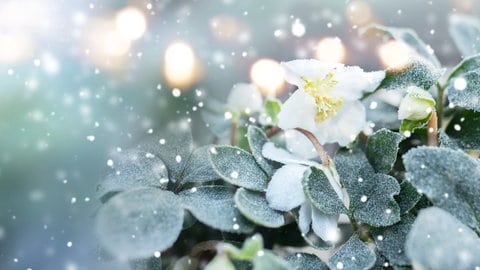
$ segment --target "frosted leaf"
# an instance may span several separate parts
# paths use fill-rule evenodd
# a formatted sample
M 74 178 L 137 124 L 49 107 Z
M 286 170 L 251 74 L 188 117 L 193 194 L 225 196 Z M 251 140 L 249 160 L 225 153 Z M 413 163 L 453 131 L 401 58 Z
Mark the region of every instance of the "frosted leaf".
M 443 130 L 439 130 L 438 138 L 440 146 L 442 147 L 454 149 L 458 149 L 460 148 L 459 143 L 448 135 Z M 450 123 L 451 124 L 455 122 L 453 120 L 460 120 L 457 118 L 458 114 L 452 119 Z M 463 138 L 463 133 L 457 133 L 454 135 L 458 135 Z M 446 129 L 452 131 L 450 124 Z M 476 143 L 476 139 L 478 137 L 473 138 L 473 143 Z M 478 130 L 479 134 L 480 132 L 480 127 Z M 478 121 L 480 121 L 480 117 L 479 116 Z M 471 125 L 474 127 L 477 125 Z
M 403 181 L 400 185 L 401 191 L 400 189 L 400 193 L 396 196 L 396 200 L 400 208 L 400 214 L 404 214 L 411 210 L 420 200 L 422 195 L 418 193 L 416 189 L 411 183 L 407 181 Z
M 101 207 L 97 215 L 95 227 L 98 237 L 105 248 L 112 254 L 121 259 L 127 259 L 151 257 L 155 251 L 162 251 L 170 247 L 176 240 L 182 228 L 184 211 L 181 207 L 177 196 L 171 192 L 158 189 L 148 188 L 142 188 L 124 192 L 116 196 L 111 199 Z
M 479 226 L 480 208 L 480 200 L 477 199 L 480 195 L 480 163 L 462 151 L 445 148 L 429 147 L 419 147 L 411 150 L 403 156 L 404 163 L 407 173 L 407 178 L 415 188 L 420 189 L 430 200 L 435 205 L 449 212 L 457 218 L 469 226 L 475 228 Z M 422 169 L 418 164 L 424 162 L 429 165 Z M 448 198 L 444 197 L 445 192 L 449 194 Z
M 350 153 L 347 151 L 342 151 L 337 154 L 334 160 L 338 173 L 346 188 L 350 198 L 350 204 L 349 208 L 352 213 L 354 218 L 374 226 L 388 226 L 400 221 L 400 208 L 394 199 L 394 195 L 398 195 L 400 191 L 400 187 L 396 179 L 388 175 L 374 172 L 363 152 L 356 149 Z M 365 203 L 361 201 L 362 196 L 367 196 L 368 200 Z M 385 209 L 390 209 L 389 214 Z M 362 179 L 361 183 L 358 178 Z
M 253 269 L 256 270 L 290 270 L 291 268 L 287 262 L 283 259 L 277 256 L 272 252 L 268 250 L 263 250 L 263 252 L 256 254 L 258 255 L 253 258 Z
M 328 262 L 328 266 L 332 269 L 369 269 L 375 264 L 376 258 L 374 251 L 370 249 L 366 243 L 362 242 L 356 234 L 353 234 L 350 238 L 345 244 L 341 246 L 339 250 L 335 252 Z M 355 257 L 354 261 L 351 257 Z
M 377 98 L 376 95 L 373 95 L 368 97 L 362 101 L 366 109 L 366 116 L 368 121 L 375 123 L 374 129 L 384 128 L 389 129 L 393 129 L 395 130 L 399 128 L 400 124 L 400 120 L 398 120 L 398 108 L 392 105 Z M 372 102 L 375 102 L 376 106 L 374 110 L 369 107 Z M 394 93 L 390 91 L 389 93 Z
M 273 228 L 277 228 L 282 226 L 286 223 L 282 212 L 277 211 L 269 207 L 266 199 L 265 198 L 264 194 L 257 192 L 247 190 L 243 188 L 238 188 L 235 194 L 235 202 L 239 210 L 246 218 L 255 223 L 266 227 Z
M 451 14 L 449 18 L 449 32 L 453 39 L 455 44 L 460 51 L 463 57 L 468 57 L 480 53 L 480 22 L 477 18 L 465 15 L 455 14 Z
M 247 136 L 250 148 L 253 156 L 258 164 L 269 176 L 273 175 L 274 169 L 280 165 L 278 163 L 264 158 L 262 154 L 262 149 L 265 144 L 269 141 L 264 132 L 260 128 L 253 126 L 248 126 Z
M 366 155 L 370 163 L 377 172 L 386 173 L 390 172 L 396 160 L 400 142 L 403 140 L 403 136 L 395 132 L 385 129 L 381 129 L 368 138 L 368 141 L 366 151 Z
M 289 265 L 290 265 L 293 270 L 327 270 L 329 269 L 327 265 L 319 258 L 316 256 L 312 254 L 306 253 L 295 253 L 286 257 L 285 259 Z
M 464 110 L 456 113 L 446 129 L 446 132 L 450 138 L 450 142 L 448 143 L 444 140 L 444 144 L 447 144 L 451 148 L 460 147 L 466 149 L 480 149 L 480 113 L 472 110 Z M 459 125 L 462 129 L 460 131 L 455 129 L 455 125 Z M 440 134 L 440 138 L 442 138 L 442 134 Z
M 249 189 L 259 191 L 263 191 L 267 189 L 268 177 L 262 169 L 260 168 L 255 159 L 251 154 L 237 147 L 225 146 L 218 146 L 216 149 L 217 154 L 210 153 L 209 158 L 213 167 L 219 176 L 224 180 L 232 184 Z M 232 171 L 238 171 L 238 178 L 232 178 L 231 176 Z
M 97 187 L 97 193 L 102 200 L 108 199 L 107 194 L 142 187 L 156 187 L 165 188 L 168 182 L 165 182 L 164 179 L 168 180 L 168 174 L 167 169 L 163 161 L 157 157 L 147 157 L 147 152 L 135 149 L 132 149 L 114 153 L 110 160 L 113 167 L 110 172 L 102 182 Z
M 400 222 L 388 227 L 378 228 L 372 228 L 371 232 L 373 234 L 375 242 L 381 254 L 386 257 L 390 264 L 397 266 L 403 266 L 410 265 L 410 262 L 406 255 L 405 248 L 405 243 L 407 235 L 410 230 L 414 220 L 414 217 L 409 215 L 404 215 Z
M 253 224 L 244 218 L 236 207 L 234 200 L 234 191 L 225 186 L 202 186 L 197 187 L 197 191 L 193 193 L 187 190 L 180 193 L 179 195 L 185 208 L 189 210 L 193 216 L 203 223 L 213 228 L 228 232 L 247 233 L 253 231 Z
M 323 171 L 312 166 L 309 170 L 305 171 L 302 183 L 304 191 L 307 197 L 316 208 L 327 214 L 336 214 L 347 213 L 347 210 L 344 205 L 342 201 L 337 194 L 329 180 Z
M 189 159 L 185 166 L 184 171 L 182 175 L 182 183 L 196 182 L 197 183 L 215 180 L 219 179 L 218 175 L 212 166 L 209 160 L 210 151 L 215 146 L 211 145 L 206 145 L 197 149 L 191 154 Z
M 407 237 L 406 246 L 406 252 L 415 267 L 419 269 L 434 269 L 443 270 L 456 269 L 461 270 L 474 269 L 480 265 L 480 240 L 474 232 L 450 214 L 439 208 L 433 207 L 421 210 L 413 225 L 411 230 Z
M 457 106 L 478 111 L 480 111 L 480 66 L 479 68 L 462 74 L 462 78 L 466 80 L 467 84 L 464 90 L 459 90 L 455 88 L 455 80 L 459 78 L 457 77 L 452 80 L 447 88 L 447 93 L 449 101 L 453 103 Z

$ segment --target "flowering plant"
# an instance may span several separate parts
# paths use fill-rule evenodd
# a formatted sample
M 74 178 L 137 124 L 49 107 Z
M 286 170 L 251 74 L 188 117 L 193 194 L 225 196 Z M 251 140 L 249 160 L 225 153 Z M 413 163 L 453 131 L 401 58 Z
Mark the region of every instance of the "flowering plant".
M 480 164 L 478 157 L 480 146 L 480 43 L 469 34 L 480 30 L 475 19 L 452 16 L 450 22 L 452 37 L 461 44 L 466 40 L 479 46 L 458 46 L 465 59 L 446 75 L 435 56 L 412 30 L 371 25 L 365 32 L 373 32 L 404 43 L 411 52 L 411 60 L 403 66 L 390 68 L 385 71 L 365 72 L 359 67 L 313 60 L 298 60 L 282 63 L 286 81 L 298 88 L 283 102 L 273 98 L 263 99 L 254 85 L 236 84 L 219 116 L 230 127 L 221 133 L 212 117 L 206 118 L 207 123 L 217 134 L 227 134 L 231 144 L 194 147 L 189 127 L 183 123 L 165 129 L 166 133 L 155 140 L 112 158 L 113 170 L 98 187 L 99 197 L 105 203 L 97 213 L 96 226 L 100 240 L 108 253 L 148 269 L 154 264 L 170 265 L 171 269 L 237 269 L 480 269 Z M 402 98 L 392 115 L 389 111 L 393 107 L 383 98 L 390 93 L 400 93 Z M 195 241 L 188 240 L 191 233 L 197 233 Z

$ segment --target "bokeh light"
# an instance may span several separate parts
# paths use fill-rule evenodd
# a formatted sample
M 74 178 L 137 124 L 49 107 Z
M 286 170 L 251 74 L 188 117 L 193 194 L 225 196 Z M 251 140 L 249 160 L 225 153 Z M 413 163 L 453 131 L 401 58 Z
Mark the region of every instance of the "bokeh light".
M 17 32 L 19 33 L 8 33 L 4 34 L 0 33 L 0 63 L 11 64 L 19 62 L 26 59 L 32 54 L 33 50 L 33 44 L 31 38 L 26 34 Z
M 393 40 L 390 40 L 380 46 L 378 50 L 378 54 L 382 63 L 385 68 L 401 68 L 410 63 L 411 57 L 411 52 L 408 46 L 402 42 Z
M 350 23 L 351 24 L 357 26 L 363 26 L 373 21 L 373 12 L 370 6 L 367 2 L 359 0 L 355 0 L 357 1 L 352 1 L 347 5 L 346 10 L 346 16 Z
M 345 46 L 342 42 L 338 37 L 327 37 L 320 40 L 317 45 L 315 51 L 315 56 L 318 60 L 330 62 L 344 62 L 346 57 L 347 51 Z
M 184 42 L 174 42 L 166 49 L 164 57 L 164 75 L 167 82 L 169 86 L 178 88 L 182 89 L 186 89 L 195 83 L 199 79 L 200 75 L 200 67 L 196 56 L 191 46 Z
M 269 96 L 273 96 L 279 93 L 282 89 L 284 85 L 284 75 L 283 70 L 279 63 L 272 59 L 263 58 L 256 61 L 252 66 L 250 70 L 250 77 L 252 81 L 260 90 L 264 95 Z
M 125 38 L 130 40 L 134 40 L 138 39 L 145 33 L 147 25 L 146 19 L 144 15 L 141 11 L 136 8 L 132 7 L 126 7 L 117 13 L 115 19 L 115 23 L 117 31 L 121 35 Z

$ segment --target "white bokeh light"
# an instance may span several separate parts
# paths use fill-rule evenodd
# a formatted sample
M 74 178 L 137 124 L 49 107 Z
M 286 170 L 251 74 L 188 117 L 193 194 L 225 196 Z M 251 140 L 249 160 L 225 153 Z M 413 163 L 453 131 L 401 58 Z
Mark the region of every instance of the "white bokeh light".
M 277 91 L 281 90 L 284 84 L 284 75 L 283 70 L 278 62 L 274 60 L 263 58 L 265 59 L 260 59 L 253 64 L 250 71 L 250 77 L 252 81 L 261 91 L 264 95 L 269 96 L 274 96 Z
M 116 29 L 120 35 L 127 39 L 132 40 L 136 40 L 143 36 L 144 32 L 145 34 L 147 24 L 145 16 L 141 11 L 136 8 L 132 7 L 128 7 L 123 9 L 116 14 L 115 21 Z

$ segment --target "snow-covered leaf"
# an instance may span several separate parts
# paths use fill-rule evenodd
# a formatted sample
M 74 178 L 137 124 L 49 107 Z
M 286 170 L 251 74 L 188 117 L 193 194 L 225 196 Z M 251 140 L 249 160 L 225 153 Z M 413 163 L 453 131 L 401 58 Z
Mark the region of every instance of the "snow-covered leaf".
M 480 165 L 479 161 L 471 157 L 462 151 L 445 148 L 431 147 L 419 147 L 409 151 L 403 158 L 407 174 L 407 178 L 414 186 L 428 197 L 433 204 L 449 212 L 457 218 L 469 226 L 475 228 L 479 226 L 480 210 L 480 176 Z
M 234 191 L 228 187 L 224 186 L 201 186 L 190 188 L 192 189 L 182 191 L 179 195 L 182 201 L 182 205 L 191 212 L 191 214 L 201 222 L 213 228 L 228 232 L 247 233 L 253 231 L 253 224 L 251 223 L 243 217 L 235 206 L 234 197 Z
M 199 183 L 219 179 L 218 175 L 212 166 L 209 160 L 209 156 L 210 150 L 215 146 L 211 145 L 207 145 L 199 148 L 194 151 L 190 156 L 184 170 L 182 177 L 182 183 L 193 182 Z
M 235 197 L 235 202 L 239 210 L 246 218 L 255 223 L 266 227 L 273 228 L 277 228 L 282 226 L 286 223 L 282 212 L 273 209 L 269 207 L 264 193 L 247 190 L 243 188 L 239 188 L 236 192 Z
M 253 260 L 253 270 L 290 270 L 292 269 L 288 263 L 284 260 L 276 255 L 272 252 L 268 250 L 259 250 Z
M 372 228 L 372 233 L 374 237 L 375 242 L 381 254 L 387 258 L 390 264 L 398 266 L 403 266 L 410 265 L 410 261 L 406 255 L 405 248 L 405 242 L 408 234 L 414 221 L 414 217 L 409 215 L 404 215 L 400 222 L 388 227 L 378 228 Z
M 480 68 L 463 73 L 461 76 L 452 78 L 447 88 L 447 93 L 449 101 L 457 106 L 478 111 L 480 111 Z
M 344 205 L 342 201 L 337 194 L 333 188 L 329 180 L 323 171 L 315 167 L 310 167 L 305 173 L 302 182 L 303 188 L 305 193 L 307 197 L 312 203 L 316 207 L 323 212 L 327 214 L 336 214 L 347 213 L 347 210 Z
M 237 147 L 225 146 L 218 146 L 211 149 L 209 157 L 214 168 L 220 177 L 224 180 L 234 185 L 257 191 L 265 191 L 267 187 L 268 177 L 262 169 L 260 168 L 255 159 L 251 154 Z
M 465 15 L 455 14 L 451 14 L 449 18 L 449 32 L 453 39 L 455 44 L 460 51 L 463 57 L 467 57 L 476 54 L 480 53 L 480 22 L 477 18 Z
M 316 256 L 312 254 L 306 253 L 297 253 L 287 256 L 285 259 L 289 265 L 290 265 L 293 270 L 327 270 L 329 269 L 327 265 L 319 258 Z
M 439 130 L 438 134 L 439 146 L 442 147 L 454 149 L 459 149 L 460 147 L 456 140 L 447 135 L 445 131 L 441 130 Z M 454 125 L 452 121 L 450 121 L 450 124 L 448 128 L 447 126 L 447 129 L 451 128 L 451 125 Z M 475 139 L 477 138 L 479 137 L 475 137 Z
M 275 167 L 277 167 L 278 163 L 264 158 L 262 154 L 262 149 L 265 144 L 269 141 L 264 132 L 260 128 L 253 126 L 249 126 L 248 129 L 247 136 L 250 148 L 253 156 L 258 164 L 269 176 L 273 175 Z
M 166 166 L 160 158 L 148 152 L 135 149 L 131 149 L 120 152 L 116 152 L 111 158 L 108 163 L 111 168 L 109 173 L 105 179 L 97 186 L 97 193 L 103 202 L 107 200 L 108 194 L 142 187 L 151 187 L 166 188 L 169 180 Z
M 365 33 L 373 32 L 378 33 L 404 43 L 409 46 L 412 50 L 422 57 L 426 59 L 430 62 L 436 67 L 440 67 L 440 63 L 430 47 L 423 42 L 420 38 L 415 31 L 409 28 L 388 27 L 383 25 L 373 24 L 362 30 Z
M 404 214 L 411 210 L 420 200 L 422 196 L 422 195 L 418 193 L 416 188 L 408 181 L 403 181 L 400 185 L 401 191 L 400 189 L 400 193 L 396 196 L 396 200 L 400 208 L 400 214 Z
M 338 153 L 334 159 L 338 173 L 344 184 L 348 192 L 350 199 L 349 213 L 356 219 L 374 226 L 388 226 L 400 221 L 400 209 L 394 198 L 400 191 L 400 187 L 396 179 L 388 175 L 374 172 L 363 152 L 357 150 L 343 151 Z
M 426 90 L 427 90 L 438 81 L 438 79 L 444 74 L 444 69 L 440 69 L 436 67 L 430 63 L 422 59 L 413 59 L 412 62 L 402 67 L 398 67 L 392 68 L 387 69 L 385 78 L 377 89 L 385 89 L 390 90 L 401 89 L 405 88 L 409 86 L 417 86 Z
M 452 269 L 461 270 L 470 270 L 480 268 L 480 240 L 474 232 L 447 212 L 437 207 L 432 207 L 422 210 L 419 214 L 413 225 L 411 230 L 407 237 L 406 246 L 406 252 L 412 263 L 415 269 L 425 269 L 448 270 Z
M 367 244 L 363 242 L 359 239 L 358 235 L 353 234 L 350 238 L 345 244 L 341 246 L 339 250 L 335 252 L 328 262 L 328 266 L 332 269 L 353 269 L 357 270 L 370 269 L 374 265 L 376 260 L 376 256 L 373 250 L 369 248 Z
M 450 122 L 447 128 L 446 127 L 446 132 L 450 137 L 452 139 L 462 148 L 467 149 L 480 149 L 480 113 L 472 110 L 466 110 L 457 113 Z
M 394 130 L 398 130 L 401 122 L 398 118 L 398 107 L 392 105 L 388 103 L 381 100 L 374 95 L 372 95 L 362 101 L 366 110 L 367 121 L 374 123 L 373 129 L 375 130 L 383 128 Z
M 453 68 L 448 78 L 448 82 L 452 81 L 452 79 L 456 77 L 460 77 L 464 74 L 470 71 L 476 70 L 480 68 L 480 55 L 476 55 L 471 57 L 466 58 L 460 62 L 457 66 Z
M 399 144 L 402 140 L 403 136 L 395 132 L 385 129 L 381 129 L 376 132 L 368 138 L 368 141 L 366 151 L 366 155 L 370 163 L 377 172 L 388 173 L 392 168 L 396 160 L 399 148 Z
M 162 251 L 170 247 L 176 240 L 182 228 L 184 211 L 180 204 L 179 199 L 176 195 L 171 192 L 154 188 L 141 188 L 123 192 L 109 200 L 99 211 L 96 220 L 96 230 L 98 237 L 107 250 L 119 258 L 124 259 L 130 259 L 151 257 L 155 251 Z

